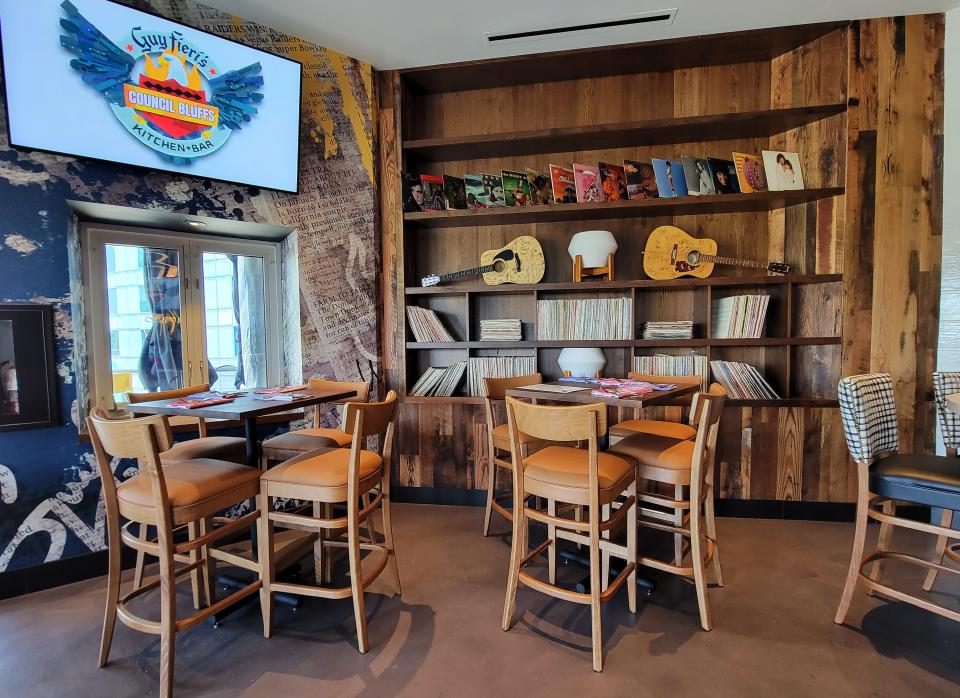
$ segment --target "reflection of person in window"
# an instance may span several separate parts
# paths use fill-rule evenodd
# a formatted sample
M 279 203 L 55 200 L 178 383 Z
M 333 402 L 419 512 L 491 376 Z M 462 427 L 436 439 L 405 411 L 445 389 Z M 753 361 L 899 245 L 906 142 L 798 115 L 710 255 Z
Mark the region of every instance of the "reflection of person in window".
M 0 363 L 0 414 L 8 415 L 17 414 L 19 410 L 18 409 L 16 368 L 12 361 L 7 360 Z

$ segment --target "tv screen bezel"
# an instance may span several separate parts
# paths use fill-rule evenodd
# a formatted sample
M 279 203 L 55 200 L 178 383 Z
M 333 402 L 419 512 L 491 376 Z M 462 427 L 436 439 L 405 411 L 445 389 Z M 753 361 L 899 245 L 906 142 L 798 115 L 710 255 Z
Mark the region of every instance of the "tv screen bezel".
M 301 62 L 280 54 L 249 46 L 242 42 L 207 31 L 198 27 L 165 17 L 158 13 L 128 6 L 116 0 L 100 0 L 101 2 L 113 4 L 126 10 L 130 10 L 163 20 L 193 31 L 236 44 L 247 49 L 287 61 L 296 65 L 299 71 L 297 110 L 296 187 L 292 190 L 272 187 L 260 184 L 194 174 L 160 165 L 155 167 L 68 152 L 22 145 L 14 143 L 11 130 L 10 103 L 7 79 L 3 78 L 4 110 L 6 121 L 5 125 L 8 145 L 15 150 L 26 152 L 38 152 L 65 156 L 83 160 L 121 166 L 140 171 L 161 172 L 190 178 L 296 195 L 300 193 L 300 167 L 302 128 L 303 82 L 303 66 Z M 3 77 L 7 75 L 2 38 L 2 31 L 0 31 L 0 67 Z

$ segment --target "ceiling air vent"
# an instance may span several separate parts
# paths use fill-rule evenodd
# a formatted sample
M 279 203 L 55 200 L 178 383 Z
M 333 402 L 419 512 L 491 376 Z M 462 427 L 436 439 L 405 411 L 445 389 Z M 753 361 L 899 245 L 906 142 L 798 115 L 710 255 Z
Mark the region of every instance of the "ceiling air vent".
M 485 32 L 484 37 L 489 44 L 496 44 L 541 39 L 578 33 L 583 33 L 649 24 L 672 24 L 678 8 L 639 13 L 620 17 L 560 26 L 534 28 L 520 31 L 502 32 Z

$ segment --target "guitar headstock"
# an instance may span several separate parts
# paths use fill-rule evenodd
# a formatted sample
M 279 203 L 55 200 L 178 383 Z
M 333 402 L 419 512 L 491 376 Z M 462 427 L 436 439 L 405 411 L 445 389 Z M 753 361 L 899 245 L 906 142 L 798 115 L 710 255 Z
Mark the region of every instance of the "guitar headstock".
M 440 277 L 436 275 L 431 275 L 422 278 L 421 283 L 421 287 L 430 287 L 438 285 Z
M 769 262 L 767 266 L 768 271 L 772 273 L 781 274 L 785 275 L 790 273 L 790 267 L 788 264 L 781 262 Z

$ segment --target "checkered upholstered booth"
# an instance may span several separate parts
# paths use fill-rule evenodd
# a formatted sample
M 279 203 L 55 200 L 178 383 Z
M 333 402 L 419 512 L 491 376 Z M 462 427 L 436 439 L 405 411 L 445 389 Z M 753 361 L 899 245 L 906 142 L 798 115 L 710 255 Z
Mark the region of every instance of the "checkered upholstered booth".
M 960 372 L 933 372 L 934 394 L 944 443 L 947 448 L 955 450 L 960 449 L 960 415 L 947 410 L 946 401 L 947 396 L 951 394 L 960 393 Z
M 944 555 L 960 562 L 956 546 L 946 547 L 948 541 L 960 539 L 960 532 L 949 530 L 949 517 L 944 517 L 940 526 L 907 520 L 896 515 L 897 502 L 904 502 L 955 511 L 960 510 L 960 459 L 927 454 L 899 454 L 898 427 L 892 380 L 888 374 L 868 374 L 842 378 L 837 387 L 844 433 L 849 451 L 858 464 L 858 498 L 854 543 L 844 591 L 835 619 L 836 624 L 844 622 L 854 590 L 858 584 L 887 597 L 902 601 L 960 622 L 960 612 L 893 588 L 881 582 L 884 560 L 892 558 L 924 567 L 928 573 L 922 588 L 929 590 L 940 571 L 958 575 L 960 571 L 943 565 Z M 936 551 L 932 562 L 900 552 L 891 552 L 892 529 L 899 526 L 938 535 Z M 869 518 L 881 522 L 876 551 L 864 556 L 867 522 Z M 936 374 L 939 403 L 952 390 L 942 374 Z
M 898 451 L 898 431 L 895 400 L 891 378 L 888 374 L 876 373 L 841 378 L 838 387 L 838 396 L 843 427 L 849 451 L 856 462 L 867 462 L 880 455 Z

